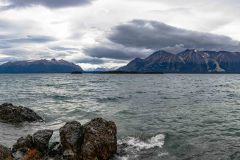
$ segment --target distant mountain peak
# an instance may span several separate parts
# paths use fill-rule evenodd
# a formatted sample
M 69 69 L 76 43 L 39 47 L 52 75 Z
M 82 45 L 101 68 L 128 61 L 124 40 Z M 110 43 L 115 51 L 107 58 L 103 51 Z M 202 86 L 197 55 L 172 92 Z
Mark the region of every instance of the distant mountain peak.
M 140 62 L 144 60 L 140 58 L 136 58 L 132 61 L 136 62 Z
M 159 50 L 153 53 L 154 55 L 155 53 L 158 54 L 173 54 L 169 52 L 164 50 Z
M 174 54 L 164 50 L 160 50 L 155 52 L 150 56 L 163 55 L 172 55 Z
M 157 57 L 166 56 L 170 56 L 175 55 L 171 53 L 163 50 L 158 50 L 160 51 L 157 51 L 152 54 L 148 57 L 146 58 Z

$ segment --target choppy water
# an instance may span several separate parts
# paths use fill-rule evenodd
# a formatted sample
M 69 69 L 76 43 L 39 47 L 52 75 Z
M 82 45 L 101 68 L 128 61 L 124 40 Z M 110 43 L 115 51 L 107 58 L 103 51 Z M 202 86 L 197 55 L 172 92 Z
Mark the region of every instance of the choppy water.
M 33 74 L 31 75 L 0 75 L 0 103 L 9 102 L 31 108 L 44 117 L 46 122 L 45 123 L 25 124 L 18 126 L 14 126 L 0 123 L 0 143 L 10 146 L 21 136 L 34 132 L 39 129 L 48 128 L 56 130 L 53 141 L 58 139 L 58 130 L 66 121 L 75 120 L 85 123 L 95 117 L 103 117 L 115 121 L 118 127 L 118 139 L 120 154 L 116 159 L 163 160 L 240 160 L 240 75 L 180 75 L 174 74 L 152 75 L 96 75 L 86 74 L 80 75 L 58 74 Z

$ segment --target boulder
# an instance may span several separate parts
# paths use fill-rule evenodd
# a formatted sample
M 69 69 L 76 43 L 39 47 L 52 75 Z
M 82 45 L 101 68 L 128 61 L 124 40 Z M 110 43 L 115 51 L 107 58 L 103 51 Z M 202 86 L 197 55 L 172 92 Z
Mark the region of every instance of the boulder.
M 53 131 L 51 130 L 40 130 L 42 131 L 37 131 L 37 132 L 32 135 L 34 136 L 28 135 L 29 136 L 19 138 L 15 144 L 13 145 L 12 150 L 13 155 L 14 159 L 19 160 L 39 160 L 43 158 L 45 156 L 47 156 L 48 151 L 48 147 L 49 141 L 53 133 Z
M 75 121 L 71 121 L 73 122 L 68 122 L 59 130 L 60 134 L 60 138 L 63 150 L 63 156 L 65 159 L 74 160 L 78 160 L 78 153 L 80 152 L 81 146 L 83 139 L 83 129 L 82 125 L 79 122 Z
M 105 119 L 100 118 L 96 118 L 91 121 L 85 125 L 84 126 L 84 137 L 83 142 L 81 147 L 81 151 L 79 157 L 83 160 L 97 160 L 95 159 L 102 160 L 107 160 L 111 158 L 117 151 L 117 128 L 114 122 L 103 120 Z
M 11 123 L 16 124 L 14 123 L 30 122 L 43 121 L 43 119 L 37 114 L 32 110 L 25 107 L 19 106 L 14 106 L 13 104 L 9 103 L 5 103 L 1 105 L 0 106 L 0 121 L 6 123 Z
M 12 153 L 14 160 L 42 160 L 46 159 L 59 160 L 108 160 L 112 157 L 117 153 L 117 128 L 114 122 L 108 121 L 101 118 L 96 118 L 91 121 L 83 126 L 77 121 L 68 122 L 59 130 L 60 134 L 60 142 L 52 143 L 49 147 L 49 141 L 53 133 L 53 130 L 44 130 L 38 131 L 31 136 L 31 135 L 24 137 L 19 138 L 12 148 Z M 1 151 L 3 150 L 0 146 L 0 160 L 2 160 L 1 157 L 2 156 L 10 155 L 11 159 L 11 153 L 5 154 L 7 150 Z
M 33 145 L 33 140 L 31 135 L 27 135 L 26 137 L 22 137 L 18 139 L 16 143 L 14 144 L 12 148 L 12 152 L 15 153 L 18 151 L 20 151 L 24 153 L 28 151 L 27 150 L 30 148 L 33 148 L 34 144 Z
M 13 160 L 13 157 L 10 149 L 8 149 L 8 148 L 1 145 L 0 146 L 0 160 Z
M 27 135 L 26 137 L 22 137 L 18 139 L 16 143 L 13 145 L 12 150 L 13 155 L 15 160 L 21 160 L 25 157 L 27 157 L 25 156 L 31 152 L 28 151 L 32 149 L 30 148 L 33 148 L 34 144 L 33 143 L 33 139 L 31 135 Z
M 33 134 L 33 139 L 34 147 L 43 153 L 47 151 L 48 149 L 49 141 L 53 134 L 53 130 L 40 130 Z

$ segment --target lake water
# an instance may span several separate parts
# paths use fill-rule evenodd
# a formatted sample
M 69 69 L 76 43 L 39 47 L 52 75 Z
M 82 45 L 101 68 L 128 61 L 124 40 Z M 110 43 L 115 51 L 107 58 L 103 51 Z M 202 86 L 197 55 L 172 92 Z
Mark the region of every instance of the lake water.
M 0 75 L 0 103 L 10 102 L 16 105 L 22 105 L 31 108 L 41 115 L 45 119 L 45 123 L 35 123 L 31 124 L 27 123 L 19 126 L 14 126 L 0 123 L 0 143 L 5 145 L 10 146 L 20 137 L 34 132 L 37 130 L 46 128 L 55 130 L 52 141 L 58 140 L 58 129 L 68 121 L 77 120 L 83 124 L 96 117 L 102 117 L 116 122 L 118 129 L 118 143 L 121 154 L 114 159 L 165 160 L 240 160 L 240 75 L 202 75 L 198 74 L 192 75 L 188 74 L 136 75 L 84 74 L 80 75 L 62 74 L 18 74 L 16 75 Z

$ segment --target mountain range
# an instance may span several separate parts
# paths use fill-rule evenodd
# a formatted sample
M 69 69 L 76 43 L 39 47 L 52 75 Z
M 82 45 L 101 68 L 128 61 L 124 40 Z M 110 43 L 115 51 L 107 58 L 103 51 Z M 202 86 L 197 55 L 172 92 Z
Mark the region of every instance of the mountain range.
M 137 58 L 133 60 L 126 65 L 116 70 L 117 72 L 122 73 L 126 72 L 139 73 L 175 73 L 240 73 L 240 52 L 216 51 L 201 51 L 193 49 L 187 49 L 177 54 L 175 54 L 162 50 L 155 52 L 146 58 L 145 59 Z M 50 60 L 42 59 L 43 60 L 27 61 L 22 61 L 8 62 L 0 65 L 0 73 L 63 73 L 80 72 L 84 72 L 81 67 L 73 63 L 63 60 L 58 60 L 54 59 Z M 115 69 L 98 68 L 91 72 L 111 72 Z
M 173 54 L 166 51 L 161 50 L 154 53 L 145 59 L 137 58 L 133 60 L 125 66 L 118 69 L 118 71 L 129 72 L 153 72 L 176 73 L 240 73 L 240 52 L 215 51 L 201 51 L 193 49 L 187 49 L 177 54 Z
M 8 62 L 1 65 L 0 66 L 0 73 L 66 73 L 76 72 L 81 72 L 83 71 L 81 67 L 73 63 L 65 61 L 66 60 L 58 60 L 54 59 L 50 60 L 42 59 L 43 60 L 29 61 L 22 61 Z

